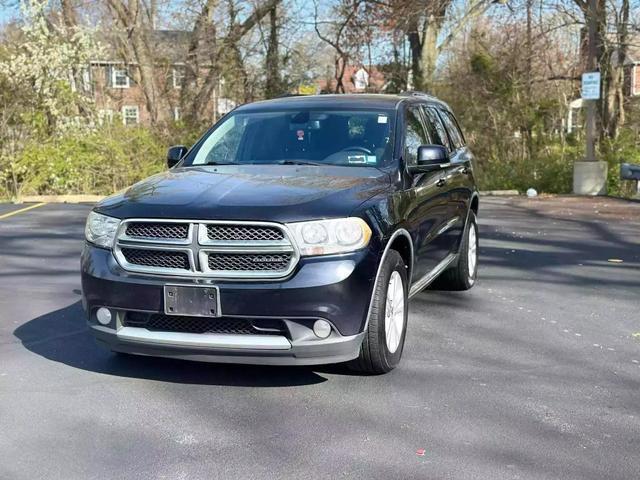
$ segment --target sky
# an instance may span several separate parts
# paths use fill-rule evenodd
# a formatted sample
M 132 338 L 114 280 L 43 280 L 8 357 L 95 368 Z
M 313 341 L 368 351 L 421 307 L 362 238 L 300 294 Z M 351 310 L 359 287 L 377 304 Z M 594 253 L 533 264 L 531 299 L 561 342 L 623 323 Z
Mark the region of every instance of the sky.
M 0 25 L 3 25 L 15 19 L 19 14 L 18 1 L 12 1 L 0 0 Z

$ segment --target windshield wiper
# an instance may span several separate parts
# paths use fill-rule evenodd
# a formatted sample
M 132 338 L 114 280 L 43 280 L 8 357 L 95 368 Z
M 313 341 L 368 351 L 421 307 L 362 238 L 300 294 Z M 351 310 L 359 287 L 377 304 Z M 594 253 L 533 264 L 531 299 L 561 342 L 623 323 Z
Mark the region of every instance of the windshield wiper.
M 285 160 L 278 163 L 281 165 L 306 165 L 319 166 L 323 166 L 327 165 L 327 164 L 320 162 L 309 161 L 303 160 Z
M 202 164 L 202 166 L 219 165 L 237 165 L 236 163 L 228 162 L 221 162 L 212 161 Z

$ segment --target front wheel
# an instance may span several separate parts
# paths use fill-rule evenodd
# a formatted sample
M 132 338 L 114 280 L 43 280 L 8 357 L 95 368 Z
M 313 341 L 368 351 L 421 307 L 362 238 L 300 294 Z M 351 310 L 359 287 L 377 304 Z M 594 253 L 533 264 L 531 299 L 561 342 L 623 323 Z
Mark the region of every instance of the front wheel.
M 361 348 L 359 357 L 351 363 L 352 368 L 364 373 L 379 374 L 388 372 L 397 366 L 402 355 L 406 333 L 408 313 L 408 286 L 407 269 L 400 254 L 394 250 L 389 250 L 382 266 L 378 280 L 375 286 L 373 301 L 369 321 Z

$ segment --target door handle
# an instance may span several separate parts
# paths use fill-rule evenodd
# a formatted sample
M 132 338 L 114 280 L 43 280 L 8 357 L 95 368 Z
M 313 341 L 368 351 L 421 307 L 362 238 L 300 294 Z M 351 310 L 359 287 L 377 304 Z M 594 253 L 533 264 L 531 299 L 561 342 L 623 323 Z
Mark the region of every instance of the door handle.
M 436 185 L 436 186 L 441 187 L 443 187 L 447 182 L 447 180 L 445 178 L 441 178 L 437 180 Z

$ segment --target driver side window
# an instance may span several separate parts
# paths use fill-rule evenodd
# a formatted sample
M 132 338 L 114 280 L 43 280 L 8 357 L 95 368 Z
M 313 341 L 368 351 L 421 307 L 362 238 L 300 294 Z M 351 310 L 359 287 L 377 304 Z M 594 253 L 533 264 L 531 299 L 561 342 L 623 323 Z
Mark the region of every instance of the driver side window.
M 404 157 L 407 165 L 412 165 L 416 164 L 417 158 L 417 151 L 419 146 L 428 144 L 429 142 L 421 120 L 419 111 L 417 107 L 409 107 L 405 112 L 405 123 L 406 127 L 404 139 Z

